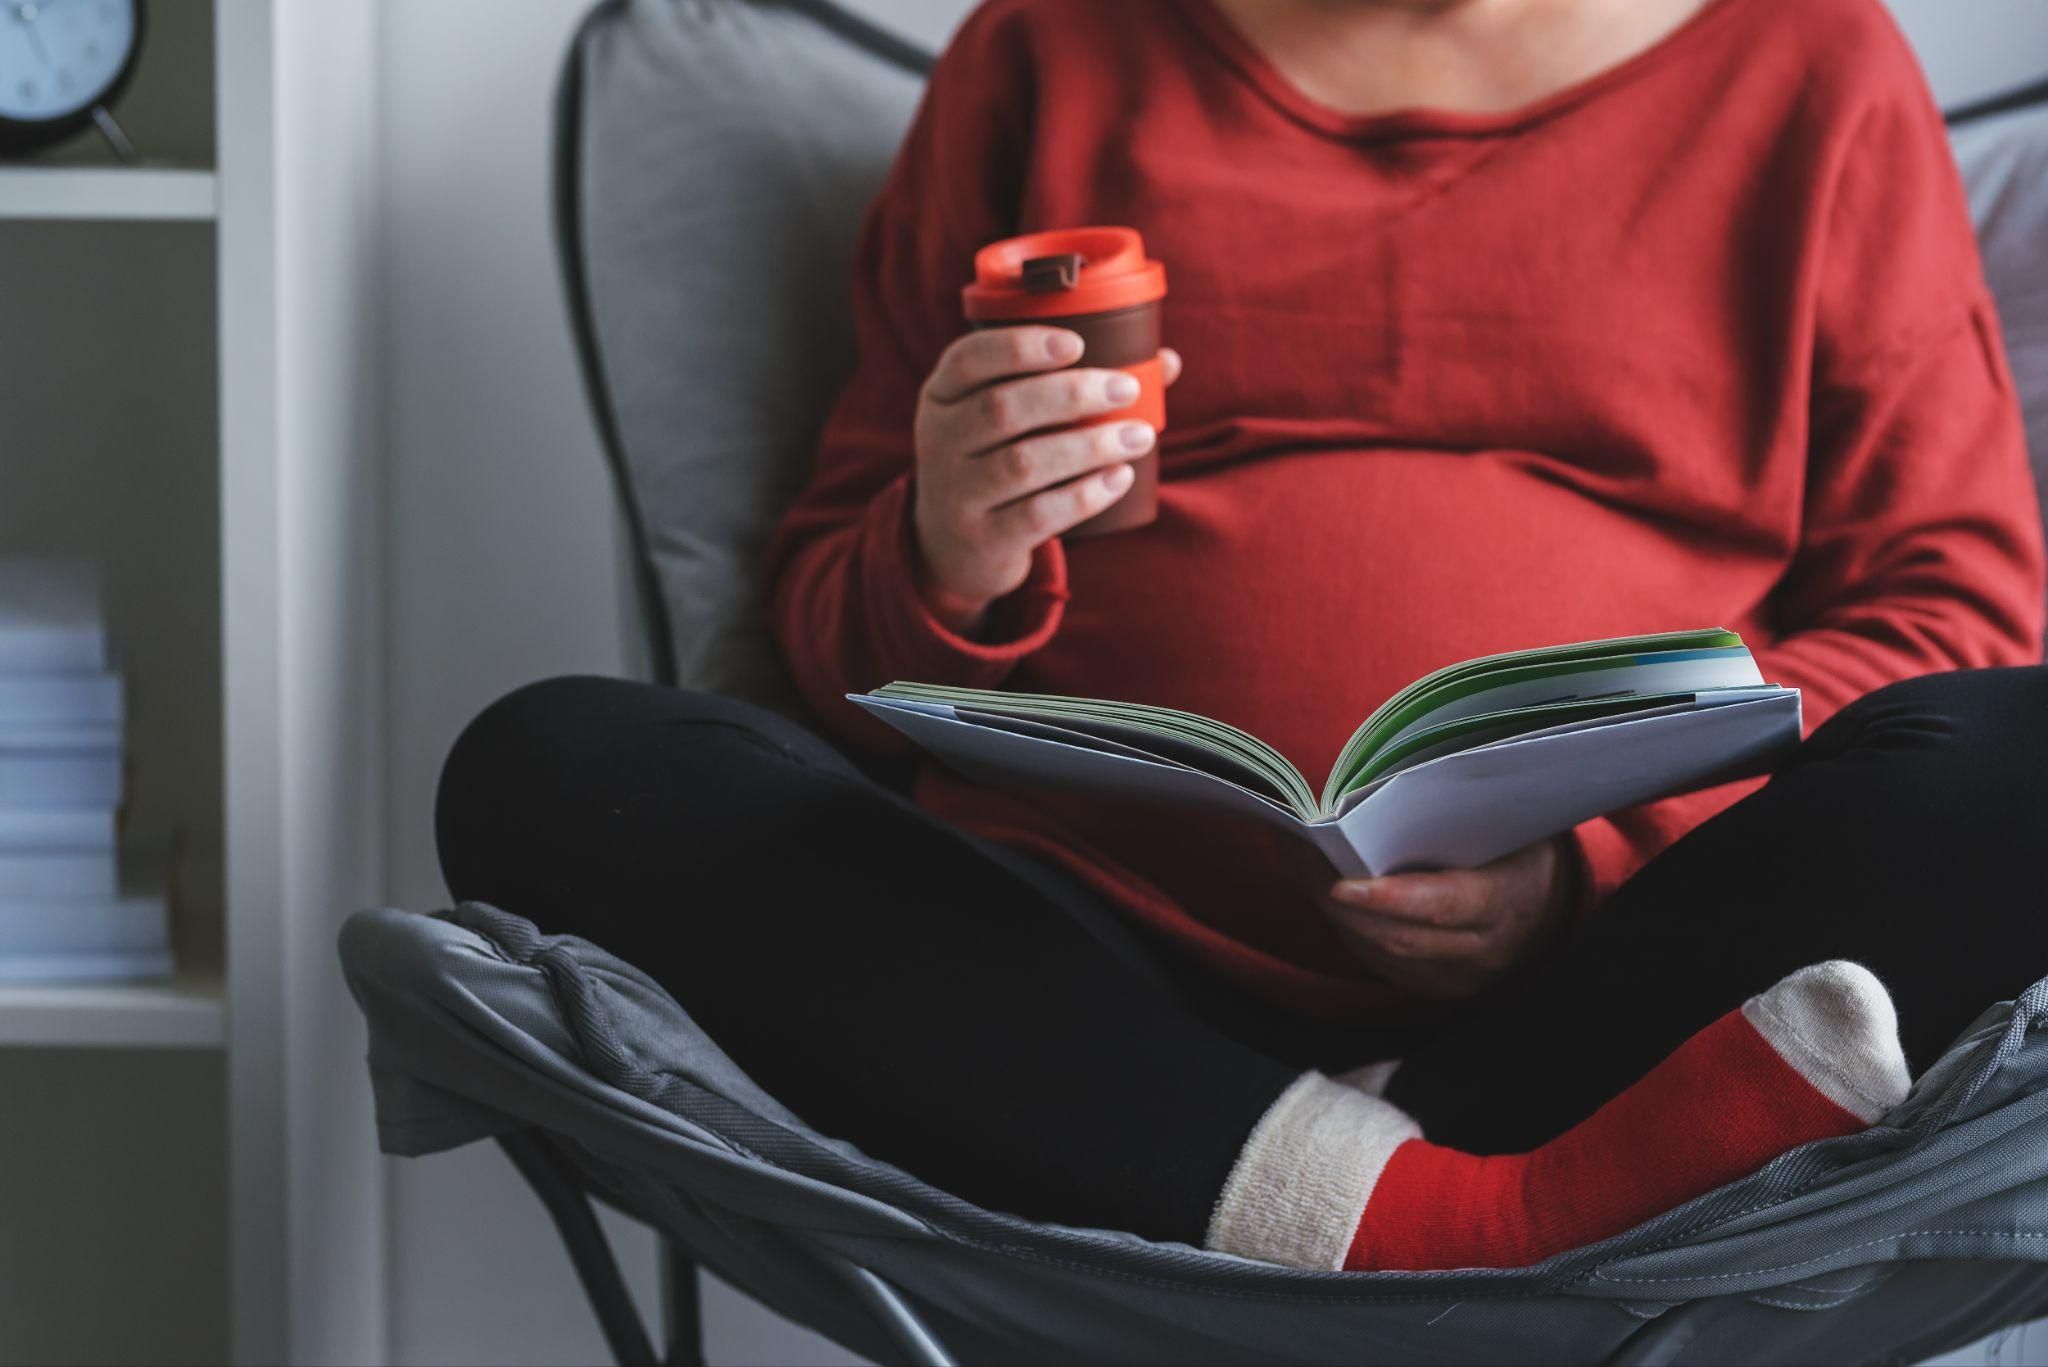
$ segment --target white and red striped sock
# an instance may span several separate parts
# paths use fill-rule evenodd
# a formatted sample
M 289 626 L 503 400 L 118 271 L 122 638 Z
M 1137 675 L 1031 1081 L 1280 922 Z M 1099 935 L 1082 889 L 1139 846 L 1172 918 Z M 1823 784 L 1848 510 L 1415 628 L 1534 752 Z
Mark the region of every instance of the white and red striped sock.
M 1649 1074 L 1564 1135 L 1525 1155 L 1475 1156 L 1429 1144 L 1412 1118 L 1376 1096 L 1310 1072 L 1283 1093 L 1252 1130 L 1215 1207 L 1206 1242 L 1213 1249 L 1303 1268 L 1365 1270 L 1522 1266 L 1600 1240 L 1746 1174 L 1798 1144 L 1863 1129 L 1903 1099 L 1910 1084 L 1890 997 L 1874 975 L 1857 964 L 1837 961 L 1802 969 L 1695 1035 Z

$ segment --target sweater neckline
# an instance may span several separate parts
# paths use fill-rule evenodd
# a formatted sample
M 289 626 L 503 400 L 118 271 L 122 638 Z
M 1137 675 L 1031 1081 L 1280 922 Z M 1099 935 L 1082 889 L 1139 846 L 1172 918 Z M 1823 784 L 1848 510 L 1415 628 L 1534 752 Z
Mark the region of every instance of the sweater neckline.
M 1484 137 L 1510 134 L 1543 121 L 1643 75 L 1683 52 L 1740 5 L 1742 0 L 1708 0 L 1696 13 L 1651 45 L 1624 60 L 1519 107 L 1498 111 L 1471 111 L 1419 106 L 1360 114 L 1343 112 L 1309 95 L 1286 75 L 1210 0 L 1185 0 L 1173 6 L 1229 67 L 1287 115 L 1321 133 L 1348 140 L 1379 141 L 1433 137 Z

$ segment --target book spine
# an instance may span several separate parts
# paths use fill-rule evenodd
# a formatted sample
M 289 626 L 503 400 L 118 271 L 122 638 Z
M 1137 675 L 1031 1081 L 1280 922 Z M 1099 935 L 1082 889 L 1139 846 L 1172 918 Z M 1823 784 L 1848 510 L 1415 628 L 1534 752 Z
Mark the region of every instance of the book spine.
M 1302 832 L 1327 858 L 1339 878 L 1361 878 L 1373 876 L 1373 872 L 1361 850 L 1357 847 L 1343 825 L 1338 822 L 1327 821 L 1303 826 Z
M 0 807 L 0 853 L 38 853 L 56 851 L 108 851 L 111 857 L 116 838 L 116 820 L 113 810 L 88 808 L 37 810 Z
M 39 627 L 23 626 L 0 628 L 0 674 L 93 674 L 105 669 L 107 660 L 106 638 L 103 629 L 96 625 Z
M 16 899 L 111 899 L 119 892 L 114 854 L 111 848 L 103 850 L 0 851 L 0 904 Z
M 0 984 L 39 984 L 137 980 L 169 977 L 173 969 L 172 957 L 167 949 L 119 951 L 31 953 L 16 954 L 0 952 Z
M 118 723 L 123 717 L 121 677 L 110 673 L 84 674 L 0 674 L 0 727 L 33 724 L 73 725 Z
M 93 900 L 16 898 L 0 900 L 0 955 L 158 951 L 169 943 L 165 904 L 158 898 L 99 899 Z
M 122 768 L 118 751 L 42 754 L 0 751 L 0 807 L 17 809 L 114 808 L 120 805 L 122 790 Z

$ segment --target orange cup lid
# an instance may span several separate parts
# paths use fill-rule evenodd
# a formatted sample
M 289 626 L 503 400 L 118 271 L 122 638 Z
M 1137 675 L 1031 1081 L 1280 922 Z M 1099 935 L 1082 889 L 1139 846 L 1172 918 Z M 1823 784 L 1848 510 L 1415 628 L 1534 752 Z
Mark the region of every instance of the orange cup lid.
M 1146 258 L 1141 234 L 1127 227 L 1097 226 L 1045 231 L 997 241 L 977 251 L 974 261 L 975 280 L 962 290 L 965 315 L 972 320 L 1019 320 L 1100 313 L 1156 301 L 1166 294 L 1164 265 Z

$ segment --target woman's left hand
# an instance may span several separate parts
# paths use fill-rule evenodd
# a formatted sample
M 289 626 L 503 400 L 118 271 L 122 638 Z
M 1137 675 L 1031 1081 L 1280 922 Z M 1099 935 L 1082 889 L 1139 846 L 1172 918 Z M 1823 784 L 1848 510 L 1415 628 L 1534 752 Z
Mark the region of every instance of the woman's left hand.
M 1324 910 L 1354 953 L 1396 985 L 1426 996 L 1452 1000 L 1475 996 L 1546 950 L 1564 927 L 1577 894 L 1576 861 L 1563 835 L 1522 849 L 1477 869 L 1408 873 L 1336 882 L 1324 900 Z

